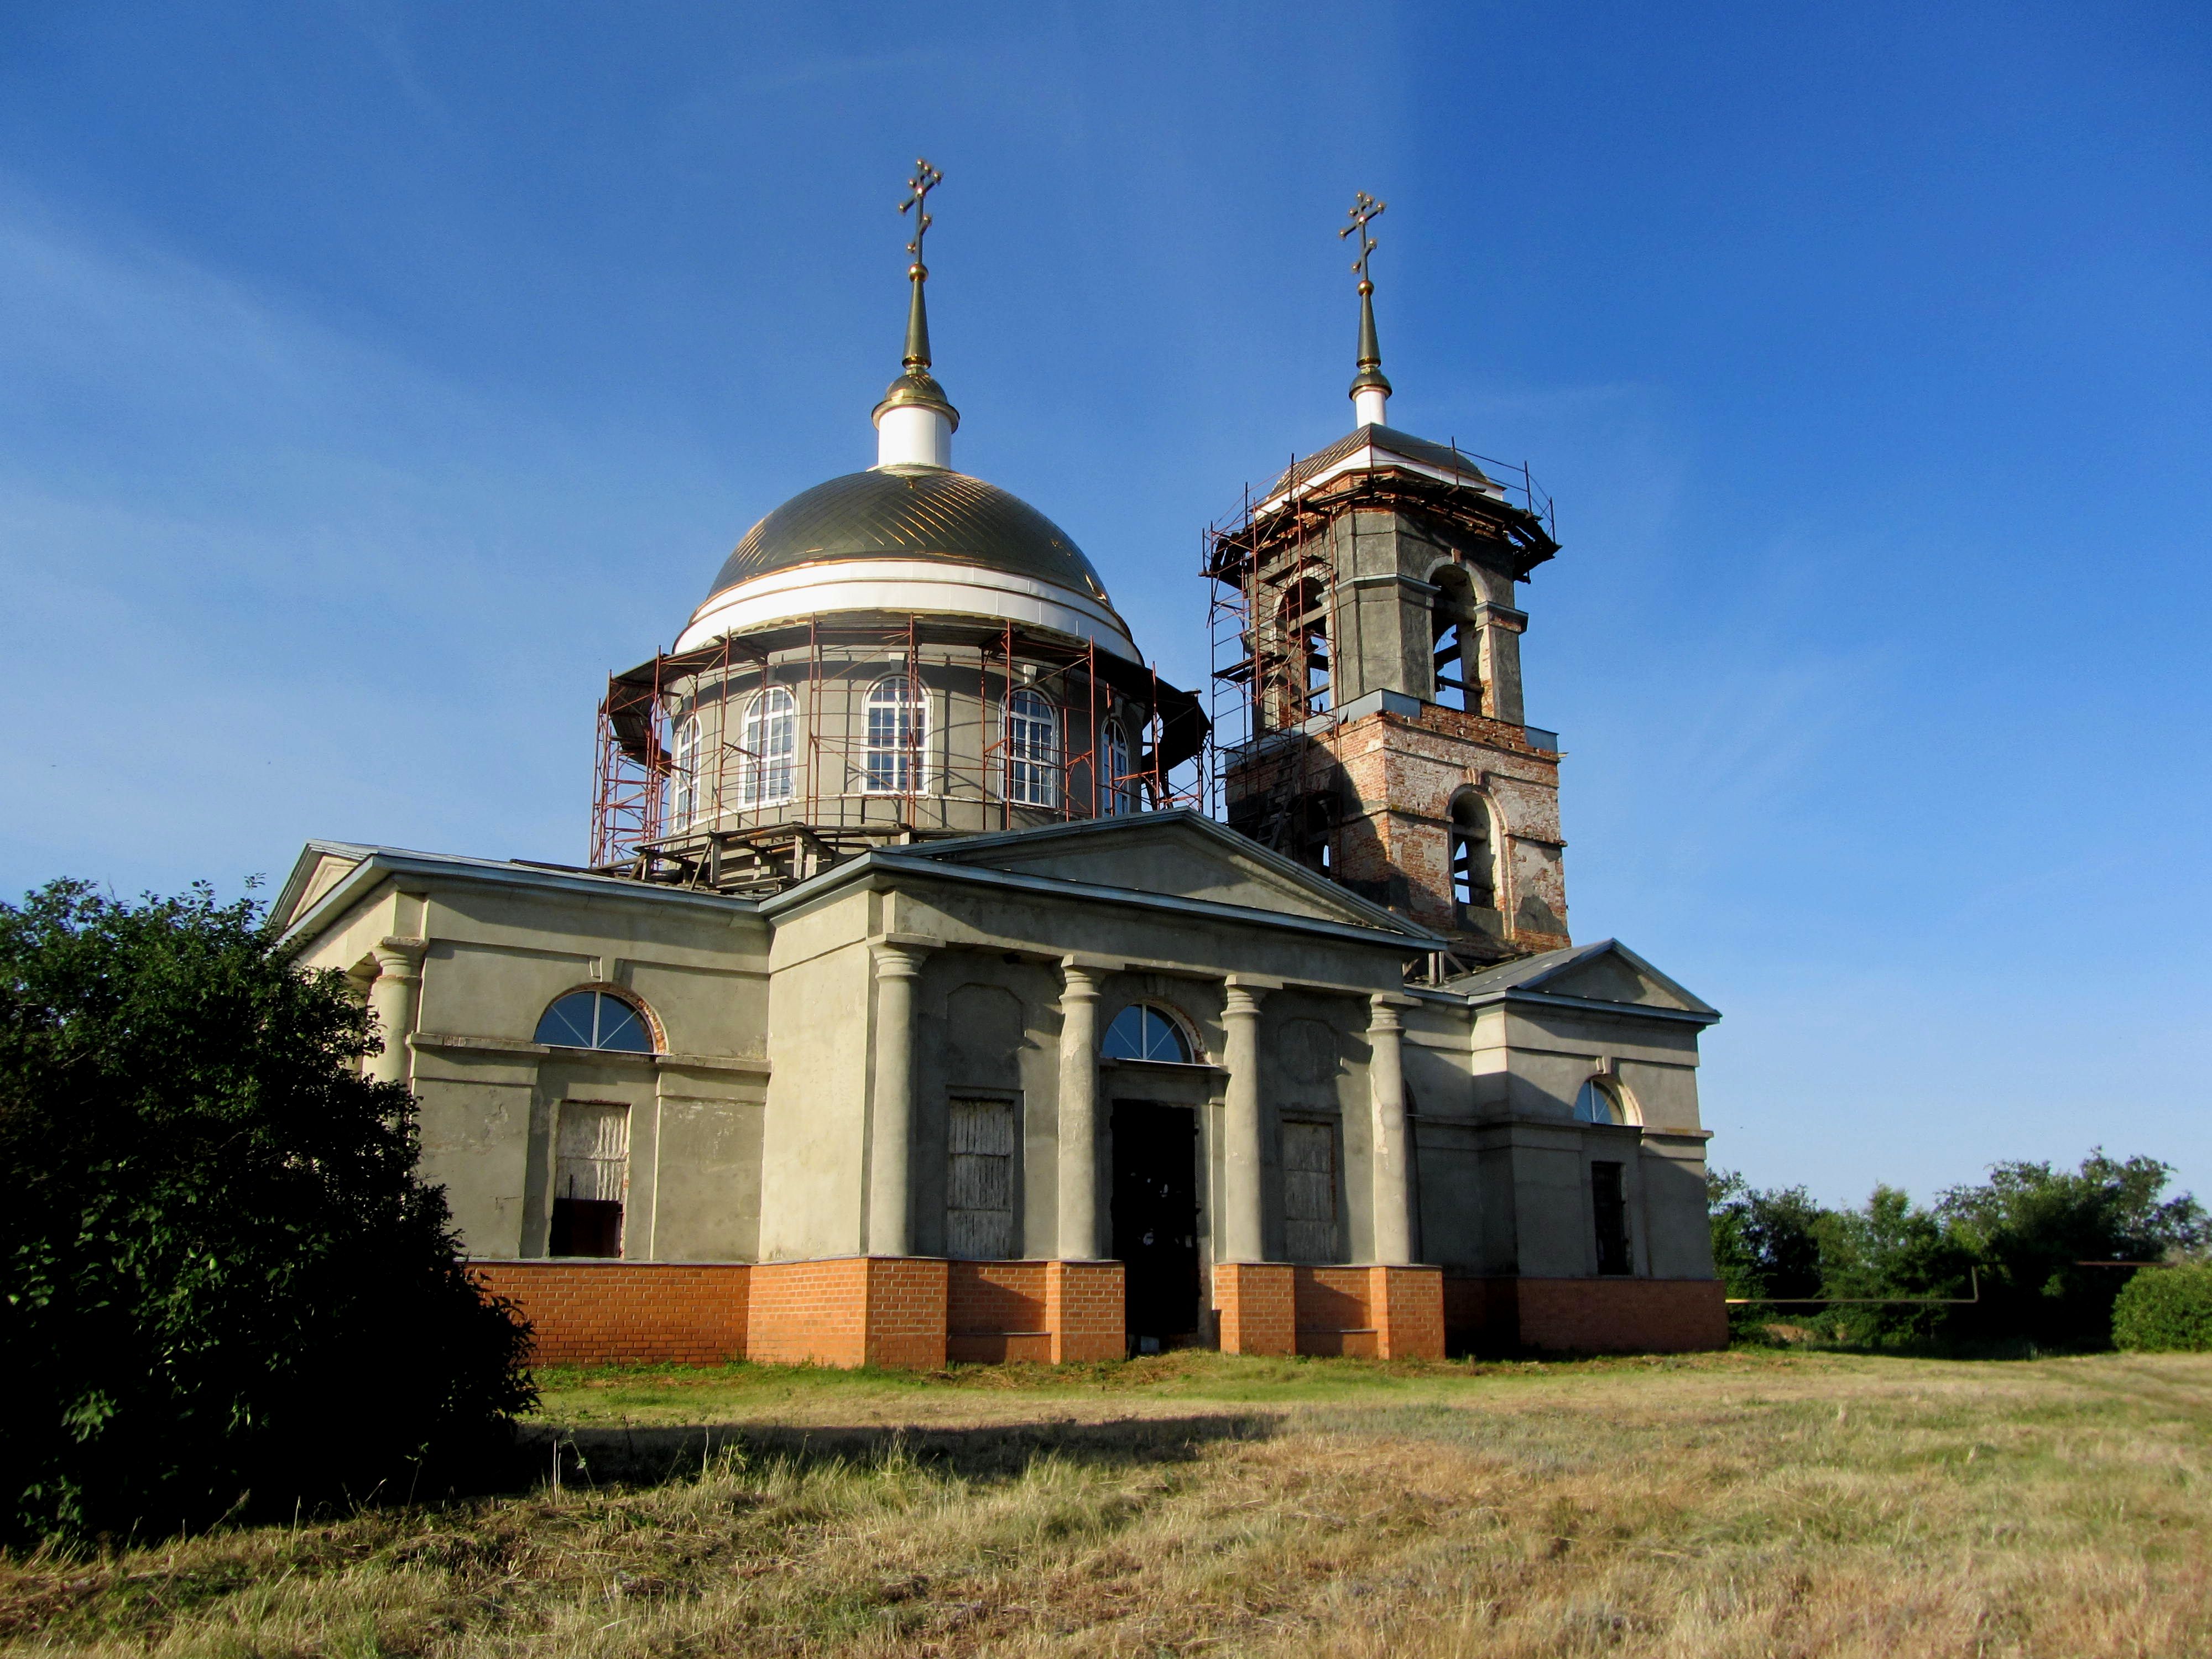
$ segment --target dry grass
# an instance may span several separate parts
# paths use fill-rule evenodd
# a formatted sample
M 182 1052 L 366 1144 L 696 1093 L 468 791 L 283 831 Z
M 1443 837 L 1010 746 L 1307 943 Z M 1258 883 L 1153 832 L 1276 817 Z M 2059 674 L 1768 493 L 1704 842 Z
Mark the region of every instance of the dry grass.
M 995 1368 L 929 1380 L 762 1371 L 554 1378 L 541 1434 L 573 1438 L 588 1461 L 563 1492 L 225 1534 L 100 1560 L 0 1563 L 0 1645 L 18 1653 L 223 1655 L 856 1653 L 1497 1655 L 2178 1655 L 2212 1653 L 2212 1358 L 2173 1356 L 1973 1363 L 1741 1353 L 1687 1361 L 1476 1367 L 1243 1361 L 1188 1355 L 1066 1375 Z

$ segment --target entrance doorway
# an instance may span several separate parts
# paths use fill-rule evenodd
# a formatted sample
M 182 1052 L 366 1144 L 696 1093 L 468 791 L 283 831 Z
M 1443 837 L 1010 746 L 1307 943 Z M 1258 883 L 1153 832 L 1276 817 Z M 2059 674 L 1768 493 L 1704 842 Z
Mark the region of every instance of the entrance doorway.
M 1197 1218 L 1196 1122 L 1191 1109 L 1144 1102 L 1116 1102 L 1112 1111 L 1113 1163 L 1111 1220 L 1114 1255 L 1126 1267 L 1126 1328 L 1133 1351 L 1157 1351 L 1200 1328 Z

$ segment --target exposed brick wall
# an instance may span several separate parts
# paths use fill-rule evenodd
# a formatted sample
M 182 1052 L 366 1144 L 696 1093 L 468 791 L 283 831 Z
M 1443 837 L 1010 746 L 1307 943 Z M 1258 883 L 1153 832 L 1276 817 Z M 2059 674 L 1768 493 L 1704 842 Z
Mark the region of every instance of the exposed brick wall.
M 1302 1354 L 1393 1358 L 1441 1358 L 1444 1351 L 1444 1322 L 1442 1272 L 1435 1267 L 1369 1266 L 1317 1267 L 1292 1267 L 1297 1352 Z
M 1589 1352 L 1680 1352 L 1725 1348 L 1729 1338 L 1723 1288 L 1716 1279 L 1449 1279 L 1445 1285 L 1447 1318 L 1454 1349 L 1480 1347 Z
M 754 1267 L 748 1358 L 766 1364 L 814 1363 L 844 1367 L 860 1366 L 867 1361 L 866 1258 L 854 1257 L 809 1261 L 760 1263 Z
M 1127 1352 L 1125 1269 L 1119 1261 L 1048 1262 L 1046 1319 L 1051 1337 L 1049 1359 L 1055 1364 L 1121 1358 Z
M 1366 1269 L 1370 1277 L 1370 1314 L 1377 1332 L 1377 1354 L 1385 1358 L 1443 1358 L 1446 1349 L 1442 1270 L 1434 1267 L 1377 1266 Z
M 1373 1325 L 1368 1305 L 1370 1281 L 1366 1267 L 1297 1266 L 1292 1268 L 1297 1328 L 1300 1331 L 1367 1329 Z
M 533 1324 L 533 1363 L 541 1364 L 668 1363 L 717 1365 L 747 1352 L 751 1267 L 748 1265 L 500 1261 L 471 1262 L 472 1275 L 487 1291 L 513 1298 Z
M 997 1363 L 1012 1359 L 1050 1361 L 1053 1343 L 1048 1305 L 1049 1263 L 1042 1261 L 956 1261 L 948 1263 L 946 1340 L 948 1358 L 969 1363 Z
M 1338 830 L 1334 876 L 1356 890 L 1379 896 L 1425 925 L 1452 933 L 1457 921 L 1452 896 L 1448 818 L 1451 795 L 1464 784 L 1483 784 L 1503 821 L 1502 899 L 1514 951 L 1534 951 L 1567 944 L 1565 878 L 1559 860 L 1559 757 L 1528 747 L 1522 726 L 1426 703 L 1416 718 L 1379 713 L 1320 732 L 1298 766 L 1313 784 L 1334 779 L 1356 804 Z M 1244 763 L 1224 777 L 1225 798 L 1234 821 L 1247 799 L 1264 795 L 1291 761 L 1277 752 Z
M 1217 1263 L 1212 1269 L 1213 1303 L 1219 1317 L 1220 1348 L 1224 1352 L 1289 1354 L 1297 1352 L 1294 1270 L 1289 1264 Z
M 903 1257 L 866 1257 L 866 1359 L 876 1366 L 928 1370 L 942 1369 L 947 1359 L 948 1262 L 941 1259 Z
M 486 1290 L 513 1297 L 534 1324 L 536 1364 L 721 1363 L 741 1358 L 764 1363 L 940 1369 L 949 1359 L 1059 1363 L 1120 1357 L 1126 1350 L 1123 1268 L 1118 1261 L 949 1262 L 934 1258 L 850 1258 L 747 1265 L 478 1261 L 471 1268 Z

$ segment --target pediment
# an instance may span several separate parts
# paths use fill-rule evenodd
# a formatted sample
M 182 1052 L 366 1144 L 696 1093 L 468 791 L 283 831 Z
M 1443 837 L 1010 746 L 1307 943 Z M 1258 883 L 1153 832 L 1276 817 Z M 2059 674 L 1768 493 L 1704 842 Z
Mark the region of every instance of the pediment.
M 1170 811 L 961 839 L 921 849 L 929 859 L 1089 885 L 1120 889 L 1398 933 L 1426 942 L 1426 931 L 1336 886 L 1334 883 L 1194 812 Z
M 1588 945 L 1571 946 L 1504 964 L 1450 982 L 1450 990 L 1476 997 L 1503 991 L 1519 990 L 1590 1001 L 1638 1006 L 1716 1018 L 1717 1011 L 1617 940 L 1607 939 Z
M 279 930 L 288 927 L 359 866 L 368 854 L 369 848 L 329 842 L 308 842 L 271 908 L 271 921 Z

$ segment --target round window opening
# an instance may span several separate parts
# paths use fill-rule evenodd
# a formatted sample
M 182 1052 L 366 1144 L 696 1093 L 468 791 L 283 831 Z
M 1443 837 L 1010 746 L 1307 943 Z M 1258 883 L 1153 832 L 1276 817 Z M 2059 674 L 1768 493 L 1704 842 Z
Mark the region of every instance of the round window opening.
M 1170 1015 L 1150 1005 L 1136 1004 L 1125 1008 L 1108 1027 L 1101 1048 L 1105 1058 L 1188 1064 L 1192 1062 L 1190 1046 L 1180 1025 Z
M 570 993 L 556 1000 L 545 1012 L 538 1024 L 533 1041 L 543 1044 L 610 1052 L 647 1054 L 653 1052 L 653 1038 L 639 1011 L 623 999 L 605 992 L 585 990 Z
M 1574 1115 L 1577 1121 L 1594 1124 L 1619 1125 L 1632 1121 L 1620 1097 L 1611 1084 L 1592 1077 L 1583 1085 L 1575 1102 Z

